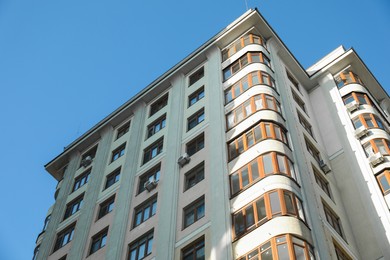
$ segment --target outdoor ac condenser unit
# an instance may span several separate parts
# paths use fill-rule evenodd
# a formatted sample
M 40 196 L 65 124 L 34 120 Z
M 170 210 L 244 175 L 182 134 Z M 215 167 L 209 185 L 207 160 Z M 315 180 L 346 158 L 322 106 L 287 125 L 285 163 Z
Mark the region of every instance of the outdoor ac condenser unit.
M 188 154 L 186 153 L 183 154 L 183 155 L 179 157 L 178 162 L 178 164 L 181 166 L 179 167 L 183 167 L 186 164 L 190 162 L 190 158 Z
M 153 176 L 152 178 L 151 178 L 147 181 L 145 182 L 144 187 L 145 189 L 149 191 L 149 192 L 155 188 L 156 188 L 157 184 L 157 182 L 154 178 Z

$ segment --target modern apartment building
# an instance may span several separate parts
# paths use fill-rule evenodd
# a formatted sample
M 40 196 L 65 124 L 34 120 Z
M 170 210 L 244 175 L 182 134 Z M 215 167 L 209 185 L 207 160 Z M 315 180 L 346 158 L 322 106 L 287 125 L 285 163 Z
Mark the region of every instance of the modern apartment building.
M 300 64 L 257 10 L 249 10 L 236 20 L 72 143 L 59 155 L 46 165 L 46 169 L 58 182 L 55 194 L 55 204 L 49 209 L 42 233 L 38 236 L 34 259 L 117 259 L 121 260 L 150 259 L 237 259 L 241 260 L 268 259 L 390 259 L 390 150 L 390 98 L 353 49 L 338 48 L 306 70 Z

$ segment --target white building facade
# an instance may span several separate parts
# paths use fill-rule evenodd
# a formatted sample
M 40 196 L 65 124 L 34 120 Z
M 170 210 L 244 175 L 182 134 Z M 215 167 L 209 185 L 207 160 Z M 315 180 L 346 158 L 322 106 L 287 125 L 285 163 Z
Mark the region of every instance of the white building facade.
M 237 259 L 390 259 L 390 172 L 389 97 L 353 49 L 338 48 L 305 71 L 257 10 L 249 10 L 235 21 L 71 144 L 58 156 L 46 165 L 47 171 L 59 181 L 55 194 L 56 202 L 49 210 L 42 233 L 38 236 L 34 259 Z

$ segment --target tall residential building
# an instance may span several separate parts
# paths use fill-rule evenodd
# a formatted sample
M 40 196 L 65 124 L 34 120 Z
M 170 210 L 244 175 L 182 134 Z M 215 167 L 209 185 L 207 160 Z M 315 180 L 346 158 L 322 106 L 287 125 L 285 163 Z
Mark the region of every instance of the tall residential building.
M 263 259 L 362 259 L 367 260 L 390 259 L 390 124 L 390 98 L 353 49 L 338 48 L 305 71 L 257 10 L 249 10 L 236 20 L 72 143 L 59 155 L 46 165 L 46 169 L 58 182 L 55 194 L 55 204 L 49 209 L 42 233 L 38 235 L 34 259 L 116 259 L 120 260 L 151 259 L 161 260 L 178 259 Z

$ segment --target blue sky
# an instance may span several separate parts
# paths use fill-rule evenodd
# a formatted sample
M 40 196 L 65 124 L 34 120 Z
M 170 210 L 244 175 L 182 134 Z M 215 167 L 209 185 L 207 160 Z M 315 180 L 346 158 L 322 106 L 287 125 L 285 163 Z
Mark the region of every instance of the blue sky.
M 244 0 L 228 1 L 216 0 L 180 1 L 60 0 L 0 0 L 0 113 L 2 121 L 0 127 L 1 197 L 0 228 L 0 259 L 31 259 L 35 244 L 35 240 L 42 228 L 47 209 L 54 203 L 55 180 L 42 167 L 61 152 L 63 148 L 171 67 L 247 10 Z M 265 0 L 261 1 L 247 0 L 248 7 L 257 7 L 305 69 L 340 45 L 354 48 L 384 88 L 390 90 L 389 66 L 390 54 L 390 4 L 389 0 L 297 1 Z

